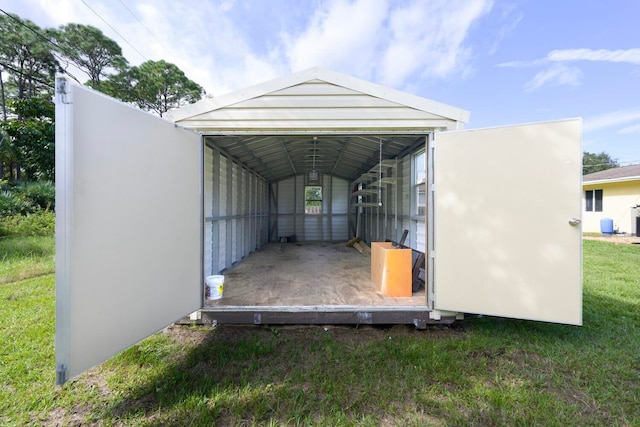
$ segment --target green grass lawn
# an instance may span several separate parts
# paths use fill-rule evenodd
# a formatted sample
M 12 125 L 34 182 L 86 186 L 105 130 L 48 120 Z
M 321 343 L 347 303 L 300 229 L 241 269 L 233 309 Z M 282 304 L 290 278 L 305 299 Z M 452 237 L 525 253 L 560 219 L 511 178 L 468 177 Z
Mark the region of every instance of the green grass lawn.
M 434 327 L 421 332 L 407 326 L 382 327 L 284 327 L 222 326 L 218 328 L 174 326 L 153 336 L 60 388 L 54 385 L 54 276 L 50 274 L 25 280 L 19 274 L 0 287 L 0 316 L 4 322 L 0 338 L 0 424 L 5 425 L 287 425 L 548 425 L 567 426 L 640 425 L 640 246 L 584 241 L 584 326 L 576 327 L 487 317 L 470 319 L 453 327 Z M 3 259 L 35 265 L 46 262 L 51 252 L 23 251 L 23 255 L 6 255 Z
M 11 283 L 30 278 L 52 273 L 55 271 L 55 242 L 54 237 L 4 237 L 0 238 L 0 285 Z

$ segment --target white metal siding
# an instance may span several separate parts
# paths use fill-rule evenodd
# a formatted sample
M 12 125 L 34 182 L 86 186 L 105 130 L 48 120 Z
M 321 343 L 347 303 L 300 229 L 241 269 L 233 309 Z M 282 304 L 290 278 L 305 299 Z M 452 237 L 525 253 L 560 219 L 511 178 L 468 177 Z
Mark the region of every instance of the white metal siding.
M 203 173 L 204 187 L 204 218 L 211 217 L 213 214 L 213 161 L 213 151 L 210 147 L 205 147 L 204 152 L 204 169 Z M 205 221 L 204 240 L 204 276 L 211 275 L 213 270 L 212 264 L 213 262 L 213 253 L 212 249 L 213 245 L 213 224 L 209 221 Z
M 332 183 L 331 206 L 331 212 L 334 214 L 347 214 L 348 210 L 349 194 L 349 183 L 345 180 L 333 176 Z
M 304 241 L 318 241 L 322 240 L 321 225 L 322 215 L 304 215 Z
M 180 124 L 189 128 L 222 130 L 253 129 L 389 129 L 444 128 L 455 129 L 458 121 L 468 119 L 468 112 L 429 100 L 328 71 L 315 69 L 304 71 L 294 75 L 210 100 L 206 100 L 172 113 Z
M 294 215 L 295 211 L 294 207 L 295 197 L 295 178 L 291 178 L 277 183 L 278 195 L 278 218 L 277 222 L 278 226 L 277 234 L 276 238 L 295 234 L 294 227 Z
M 182 123 L 188 124 L 214 121 L 218 126 L 234 128 L 249 128 L 253 127 L 272 128 L 286 123 L 288 127 L 304 128 L 321 126 L 330 127 L 347 127 L 347 123 L 358 123 L 363 127 L 379 127 L 382 119 L 388 127 L 404 127 L 425 126 L 425 121 L 446 122 L 443 117 L 380 98 L 364 94 L 338 86 L 322 82 L 307 82 L 301 84 L 219 109 L 192 117 Z
M 228 165 L 229 161 L 227 157 L 220 155 L 219 174 L 219 180 L 220 184 L 219 189 L 219 204 L 220 208 L 216 215 L 220 217 L 226 217 L 229 211 L 228 172 Z M 227 259 L 228 255 L 227 246 L 227 232 L 228 220 L 221 220 L 217 222 L 219 223 L 218 242 L 218 266 L 220 272 L 227 267 Z
M 273 240 L 283 237 L 295 235 L 298 241 L 331 241 L 348 239 L 348 223 L 347 219 L 349 196 L 349 185 L 347 181 L 338 177 L 324 176 L 321 181 L 323 190 L 322 214 L 305 214 L 305 175 L 300 175 L 272 184 L 277 192 L 278 215 L 272 215 L 272 220 L 277 221 L 277 236 L 272 236 Z
M 232 207 L 231 214 L 234 218 L 231 219 L 231 251 L 232 255 L 231 258 L 232 264 L 239 261 L 238 250 L 238 221 L 236 217 L 239 213 L 238 209 L 239 205 L 239 198 L 242 197 L 239 180 L 238 165 L 234 162 L 232 165 L 232 181 L 231 204 Z
M 227 158 L 217 148 L 210 151 L 211 161 L 205 160 L 205 164 L 211 163 L 212 173 L 211 184 L 205 184 L 206 190 L 205 200 L 211 200 L 211 215 L 206 215 L 205 238 L 205 246 L 208 253 L 205 258 L 205 264 L 211 267 L 205 270 L 205 274 L 216 274 L 228 269 L 234 264 L 265 244 L 267 236 L 268 212 L 269 207 L 267 202 L 268 184 L 249 170 Z M 205 176 L 205 181 L 210 180 Z
M 349 185 L 348 181 L 335 177 L 332 178 L 331 209 L 330 225 L 331 229 L 331 240 L 348 240 L 348 219 L 347 215 L 348 211 L 349 195 Z

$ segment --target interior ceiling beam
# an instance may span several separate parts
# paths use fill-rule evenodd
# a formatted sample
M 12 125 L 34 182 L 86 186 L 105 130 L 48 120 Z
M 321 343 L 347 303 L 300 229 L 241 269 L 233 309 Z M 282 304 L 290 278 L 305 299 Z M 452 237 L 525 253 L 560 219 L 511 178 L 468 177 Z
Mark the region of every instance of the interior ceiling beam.
M 254 134 L 220 135 L 208 135 L 208 139 L 227 153 L 268 180 L 279 181 L 286 177 L 307 173 L 312 169 L 314 153 L 313 133 L 308 133 L 295 135 L 258 133 Z M 365 133 L 359 134 L 352 133 L 330 134 L 320 132 L 315 147 L 315 166 L 319 172 L 347 179 L 355 179 L 362 173 L 368 171 L 378 162 L 380 141 L 382 138 L 384 158 L 395 158 L 413 148 L 420 141 L 424 141 L 425 132 L 421 134 L 415 133 L 397 134 L 392 132 L 381 134 Z
M 226 151 L 224 148 L 217 145 L 215 140 L 210 138 L 205 138 L 205 144 L 209 147 L 213 149 L 217 149 L 221 155 L 229 159 L 233 162 L 239 165 L 241 168 L 246 166 L 245 164 L 235 157 Z M 267 181 L 269 180 L 266 177 L 257 171 L 253 170 L 254 173 L 260 178 Z M 247 168 L 250 169 L 252 168 Z
M 338 156 L 331 171 L 331 174 L 333 174 L 336 170 L 338 166 L 338 165 L 342 158 L 347 147 L 348 141 L 346 138 L 343 142 L 342 148 L 339 155 Z
M 293 172 L 293 175 L 297 175 L 296 169 L 290 156 L 286 145 L 284 141 L 281 139 L 278 140 L 288 160 L 290 165 Z
M 268 173 L 272 175 L 273 174 L 268 164 L 264 163 L 260 158 L 256 157 L 252 150 L 248 148 L 245 144 L 243 140 L 239 139 L 236 142 L 239 146 L 243 148 L 250 156 L 250 160 L 251 162 L 255 162 L 268 172 Z

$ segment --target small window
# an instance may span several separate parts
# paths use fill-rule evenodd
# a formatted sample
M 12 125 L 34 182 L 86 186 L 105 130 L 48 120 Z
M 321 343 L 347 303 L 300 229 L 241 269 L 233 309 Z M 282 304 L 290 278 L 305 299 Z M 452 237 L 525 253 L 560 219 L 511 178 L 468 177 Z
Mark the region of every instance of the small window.
M 424 216 L 426 213 L 426 199 L 425 184 L 423 183 L 416 186 L 416 214 L 419 216 Z
M 415 184 L 420 184 L 425 182 L 426 178 L 426 155 L 424 151 L 415 156 Z
M 590 212 L 603 212 L 603 190 L 585 190 L 585 211 Z
M 415 208 L 414 214 L 420 216 L 425 216 L 426 212 L 426 153 L 423 151 L 418 153 L 414 157 L 414 186 Z
M 322 186 L 305 186 L 305 214 L 322 214 Z

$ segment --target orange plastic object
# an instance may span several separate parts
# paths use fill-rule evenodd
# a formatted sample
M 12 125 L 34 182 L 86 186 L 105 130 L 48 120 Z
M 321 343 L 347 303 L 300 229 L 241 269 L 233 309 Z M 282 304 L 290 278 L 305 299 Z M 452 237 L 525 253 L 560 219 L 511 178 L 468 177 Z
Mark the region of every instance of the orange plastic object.
M 412 253 L 411 249 L 402 249 L 394 248 L 391 242 L 372 242 L 371 247 L 372 252 L 371 259 L 371 278 L 378 291 L 387 296 L 394 297 L 412 297 Z

